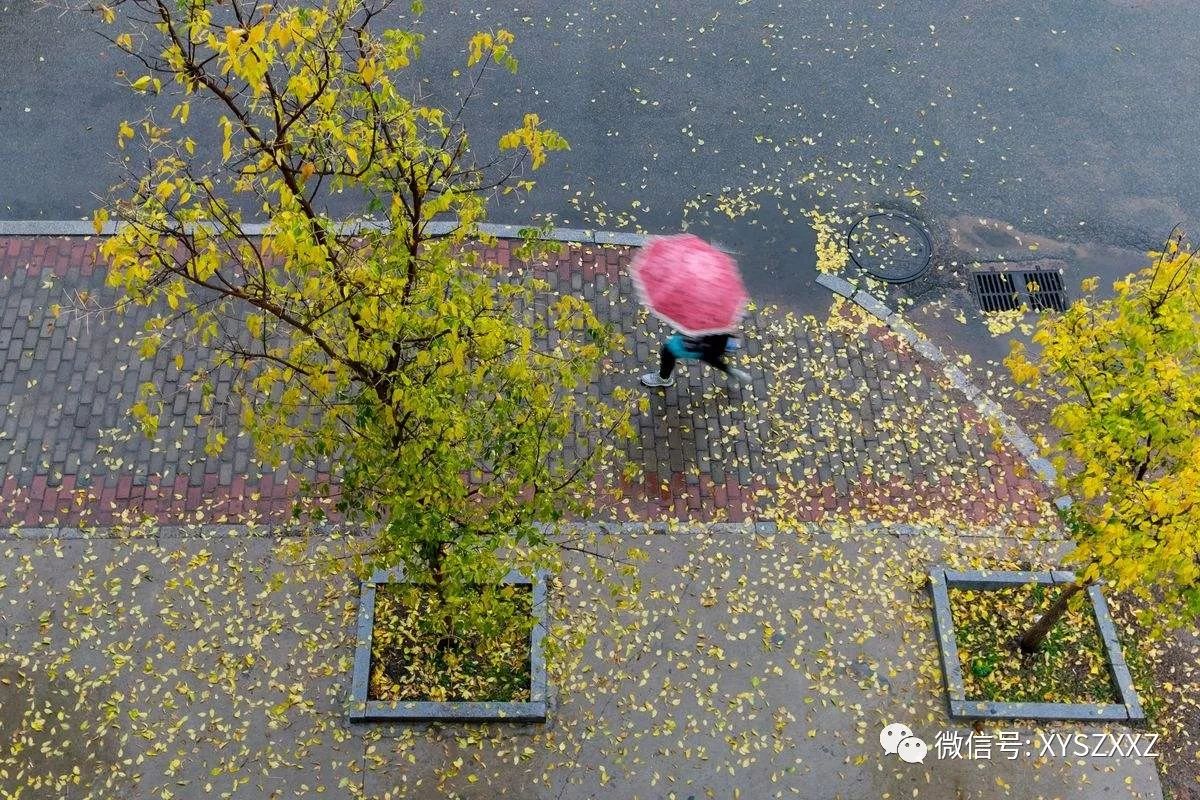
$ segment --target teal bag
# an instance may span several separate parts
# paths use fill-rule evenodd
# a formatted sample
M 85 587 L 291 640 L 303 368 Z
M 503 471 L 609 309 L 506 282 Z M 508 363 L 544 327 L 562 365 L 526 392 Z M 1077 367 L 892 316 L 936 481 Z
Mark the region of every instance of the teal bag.
M 701 358 L 701 353 L 688 349 L 688 342 L 685 337 L 680 334 L 676 333 L 669 338 L 666 342 L 666 346 L 669 352 L 678 359 L 697 359 Z

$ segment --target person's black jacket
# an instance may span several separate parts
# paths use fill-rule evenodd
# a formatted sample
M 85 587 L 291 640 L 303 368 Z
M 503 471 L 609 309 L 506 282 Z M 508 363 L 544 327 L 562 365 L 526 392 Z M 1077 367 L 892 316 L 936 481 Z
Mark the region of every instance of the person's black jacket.
M 730 334 L 713 334 L 708 336 L 696 337 L 685 337 L 685 342 L 689 349 L 700 354 L 703 360 L 719 362 L 723 360 L 730 337 Z

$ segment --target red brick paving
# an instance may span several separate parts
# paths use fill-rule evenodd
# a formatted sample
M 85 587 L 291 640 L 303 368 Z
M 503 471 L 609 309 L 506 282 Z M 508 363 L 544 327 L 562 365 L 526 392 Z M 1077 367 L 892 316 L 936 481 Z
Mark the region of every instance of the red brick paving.
M 938 511 L 983 524 L 1003 516 L 1034 523 L 1046 511 L 1046 491 L 1011 447 L 983 447 L 991 432 L 968 402 L 940 385 L 942 379 L 896 337 L 878 325 L 863 325 L 857 335 L 827 330 L 817 321 L 780 326 L 781 313 L 766 312 L 749 320 L 745 361 L 760 374 L 784 353 L 790 360 L 780 379 L 738 399 L 714 387 L 714 375 L 693 366 L 681 373 L 677 388 L 651 393 L 651 413 L 640 416 L 626 456 L 644 470 L 640 480 L 596 487 L 604 505 L 599 515 L 620 519 L 666 518 L 743 521 L 774 507 L 804 521 L 847 515 L 905 519 Z M 141 437 L 105 445 L 99 430 L 123 428 L 138 379 L 134 354 L 118 342 L 114 319 L 52 321 L 47 308 L 67 293 L 83 290 L 111 302 L 112 292 L 103 287 L 103 268 L 93 265 L 97 239 L 8 237 L 0 241 L 0 410 L 9 409 L 0 433 L 10 445 L 0 499 L 0 526 L 102 525 L 146 515 L 166 522 L 195 517 L 232 521 L 250 513 L 265 521 L 289 517 L 300 477 L 253 468 L 244 439 L 219 458 L 197 456 L 198 466 L 153 456 Z M 549 263 L 532 268 L 561 292 L 577 292 L 592 302 L 599 315 L 628 333 L 629 353 L 615 354 L 597 379 L 601 392 L 634 382 L 655 360 L 659 333 L 640 324 L 627 273 L 629 249 L 564 246 Z M 870 408 L 889 405 L 911 430 L 868 439 L 864 422 L 883 425 Z M 900 470 L 912 476 L 880 481 L 863 472 L 845 448 L 848 437 L 862 438 L 867 452 L 856 455 L 880 472 Z M 789 447 L 788 437 L 805 436 L 808 423 L 821 428 L 816 445 Z M 504 241 L 484 254 L 503 265 L 511 264 L 509 244 Z M 956 429 L 957 439 L 932 439 L 916 423 L 935 431 Z M 154 373 L 170 384 L 169 352 Z M 106 465 L 100 454 L 123 459 L 119 469 Z M 787 392 L 809 392 L 797 402 Z M 943 467 L 955 475 L 930 476 Z M 180 416 L 193 413 L 189 400 Z

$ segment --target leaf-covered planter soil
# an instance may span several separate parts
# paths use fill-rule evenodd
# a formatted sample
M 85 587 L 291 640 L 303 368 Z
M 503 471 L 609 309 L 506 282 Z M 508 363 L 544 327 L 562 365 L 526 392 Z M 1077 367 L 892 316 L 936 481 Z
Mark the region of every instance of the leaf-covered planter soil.
M 531 613 L 531 589 L 529 585 L 507 584 L 470 598 L 470 615 L 454 615 L 455 608 L 446 608 L 434 590 L 426 586 L 390 583 L 379 585 L 376 590 L 368 699 L 384 701 L 527 702 L 530 698 L 530 635 L 534 622 Z
M 350 721 L 544 722 L 547 712 L 548 683 L 542 643 L 548 627 L 547 576 L 540 570 L 530 579 L 513 570 L 499 585 L 465 595 L 462 591 L 448 593 L 445 601 L 430 586 L 406 583 L 398 571 L 380 571 L 361 584 L 355 655 L 348 708 Z
M 1039 584 L 979 590 L 951 588 L 949 594 L 964 688 L 968 700 L 1044 703 L 1120 703 L 1120 695 L 1111 678 L 1105 647 L 1086 597 L 1080 597 L 1046 639 L 1043 649 L 1036 654 L 1022 655 L 1012 643 L 1049 607 L 1059 589 Z

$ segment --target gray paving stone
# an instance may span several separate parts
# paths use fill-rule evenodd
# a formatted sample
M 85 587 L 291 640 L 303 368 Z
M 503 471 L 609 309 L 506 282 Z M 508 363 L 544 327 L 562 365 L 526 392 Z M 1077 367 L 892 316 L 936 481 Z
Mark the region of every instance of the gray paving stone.
M 957 366 L 949 365 L 944 368 L 944 374 L 954 388 L 964 393 L 968 399 L 973 399 L 980 394 L 978 389 Z
M 923 357 L 935 364 L 944 364 L 947 360 L 941 349 L 925 338 L 918 338 L 916 342 L 912 343 L 913 348 Z
M 855 293 L 855 287 L 844 279 L 838 276 L 825 273 L 819 273 L 816 279 L 816 283 L 844 297 L 850 298 Z
M 1036 457 L 1028 460 L 1030 465 L 1043 481 L 1049 484 L 1053 484 L 1057 478 L 1057 472 L 1053 465 L 1045 458 Z
M 862 290 L 858 290 L 854 294 L 852 298 L 857 304 L 882 321 L 886 321 L 893 313 L 892 309 L 881 300 L 872 294 Z
M 596 231 L 592 237 L 596 244 L 605 245 L 626 246 L 639 247 L 643 245 L 647 237 L 642 234 L 607 231 Z

